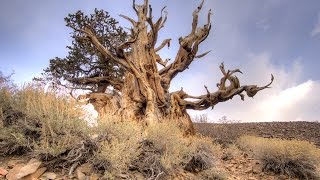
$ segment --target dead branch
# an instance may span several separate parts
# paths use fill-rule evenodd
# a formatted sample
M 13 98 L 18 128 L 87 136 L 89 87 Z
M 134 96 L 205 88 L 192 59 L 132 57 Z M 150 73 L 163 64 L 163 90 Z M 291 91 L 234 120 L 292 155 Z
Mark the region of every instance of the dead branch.
M 137 26 L 137 22 L 131 18 L 127 16 L 120 14 L 119 16 L 129 21 L 133 26 L 134 27 L 136 27 Z
M 207 92 L 206 95 L 197 96 L 193 96 L 189 95 L 182 90 L 174 93 L 177 98 L 182 106 L 183 105 L 186 109 L 200 110 L 204 110 L 210 107 L 214 107 L 218 103 L 227 101 L 231 99 L 235 96 L 239 95 L 243 101 L 245 96 L 241 92 L 246 92 L 248 97 L 253 97 L 260 91 L 270 87 L 274 80 L 274 76 L 271 74 L 271 82 L 264 86 L 260 87 L 256 85 L 247 85 L 241 86 L 238 78 L 233 74 L 238 73 L 243 73 L 238 69 L 225 71 L 224 64 L 221 62 L 220 69 L 224 77 L 221 78 L 220 83 L 218 83 L 218 88 L 219 88 L 216 92 L 210 93 L 207 87 L 208 86 L 204 86 Z M 226 87 L 226 81 L 229 81 L 230 85 Z M 195 99 L 195 101 L 189 100 L 184 100 L 188 98 Z
M 93 44 L 94 44 L 101 54 L 102 53 L 109 61 L 109 59 L 121 65 L 129 71 L 131 71 L 130 67 L 129 66 L 125 61 L 124 59 L 121 59 L 115 56 L 105 47 L 100 43 L 98 39 L 95 35 L 90 29 L 86 28 L 83 30 L 79 30 L 85 33 L 90 39 Z
M 204 41 L 208 36 L 211 29 L 211 21 L 210 23 L 211 9 L 208 13 L 208 20 L 207 24 L 202 27 L 198 27 L 198 15 L 204 3 L 204 0 L 202 0 L 201 4 L 198 7 L 193 13 L 193 18 L 192 29 L 189 35 L 185 37 L 181 37 L 179 40 L 180 47 L 175 59 L 173 63 L 160 70 L 159 73 L 161 75 L 162 79 L 162 83 L 165 88 L 169 88 L 171 80 L 179 73 L 184 71 L 184 70 L 188 69 L 189 65 L 193 62 L 194 58 L 199 58 L 204 56 L 210 52 L 207 52 L 203 54 L 197 56 L 198 48 L 200 43 Z
M 170 45 L 170 43 L 171 39 L 165 39 L 158 48 L 155 49 L 155 52 L 158 52 L 159 51 L 167 45 L 169 49 Z

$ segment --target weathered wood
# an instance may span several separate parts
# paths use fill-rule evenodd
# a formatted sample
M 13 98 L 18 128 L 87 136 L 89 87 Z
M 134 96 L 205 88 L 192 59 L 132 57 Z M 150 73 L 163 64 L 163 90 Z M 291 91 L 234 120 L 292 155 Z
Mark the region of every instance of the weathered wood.
M 116 48 L 117 50 L 115 54 L 111 52 L 101 44 L 93 32 L 88 28 L 83 29 L 78 31 L 84 32 L 98 50 L 110 60 L 115 62 L 124 67 L 127 71 L 120 88 L 115 88 L 117 97 L 113 99 L 110 94 L 106 95 L 99 93 L 88 95 L 89 98 L 95 100 L 94 104 L 99 113 L 104 113 L 104 106 L 118 109 L 113 113 L 117 113 L 123 118 L 129 118 L 145 122 L 148 124 L 157 122 L 166 118 L 175 119 L 180 122 L 186 132 L 192 134 L 194 131 L 187 109 L 202 110 L 212 107 L 219 103 L 232 99 L 235 95 L 239 95 L 243 101 L 245 96 L 241 92 L 246 92 L 249 97 L 252 97 L 258 92 L 269 87 L 273 81 L 273 77 L 268 85 L 261 87 L 254 85 L 249 85 L 241 86 L 239 79 L 233 74 L 242 72 L 239 69 L 226 71 L 223 63 L 219 66 L 223 76 L 217 85 L 219 89 L 211 94 L 206 86 L 207 94 L 198 96 L 189 95 L 181 89 L 180 91 L 170 93 L 169 89 L 171 81 L 177 74 L 186 70 L 195 58 L 200 58 L 208 54 L 210 51 L 197 56 L 199 45 L 208 37 L 211 27 L 211 9 L 208 13 L 207 22 L 203 27 L 198 27 L 198 22 L 199 14 L 204 4 L 204 0 L 200 4 L 193 13 L 193 19 L 190 33 L 186 36 L 179 39 L 180 47 L 174 60 L 171 64 L 167 65 L 168 59 L 164 60 L 156 53 L 166 46 L 170 46 L 170 39 L 166 39 L 161 43 L 159 47 L 155 47 L 158 40 L 158 33 L 165 23 L 167 19 L 167 12 L 162 9 L 160 18 L 154 23 L 152 19 L 152 8 L 147 0 L 141 5 L 137 5 L 133 0 L 133 8 L 138 18 L 134 21 L 132 18 L 122 15 L 120 16 L 131 22 L 133 26 L 131 30 L 131 39 L 126 43 Z M 112 84 L 118 84 L 120 83 L 102 77 L 93 79 L 74 79 L 74 80 L 90 83 L 105 80 Z M 159 71 L 157 64 L 165 66 Z M 230 85 L 226 86 L 226 81 L 230 81 Z M 113 101 L 113 103 L 104 103 L 104 101 Z

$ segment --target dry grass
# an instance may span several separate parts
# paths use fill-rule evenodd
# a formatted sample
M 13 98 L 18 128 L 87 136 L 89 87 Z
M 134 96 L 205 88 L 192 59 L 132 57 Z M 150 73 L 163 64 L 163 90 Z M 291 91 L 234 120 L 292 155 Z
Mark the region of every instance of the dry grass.
M 28 84 L 21 88 L 11 88 L 6 85 L 2 85 L 0 89 L 0 114 L 2 127 L 0 130 L 0 155 L 24 155 L 22 154 L 38 157 L 45 161 L 51 161 L 52 168 L 59 166 L 65 166 L 68 162 L 68 158 L 72 158 L 73 149 L 77 149 L 84 139 L 86 141 L 89 132 L 86 123 L 80 118 L 81 114 L 80 109 L 74 108 L 78 106 L 74 100 L 65 96 L 58 96 L 53 92 L 49 91 L 45 91 L 43 87 L 36 84 Z M 61 156 L 63 153 L 69 156 L 62 162 L 54 158 L 60 157 Z M 56 162 L 52 162 L 53 158 Z
M 157 149 L 164 153 L 161 158 L 161 162 L 166 169 L 173 169 L 181 167 L 188 171 L 193 172 L 198 172 L 213 167 L 214 163 L 214 156 L 218 157 L 221 150 L 220 146 L 213 144 L 212 140 L 206 137 L 196 136 L 184 137 L 184 135 L 179 128 L 179 126 L 173 122 L 165 122 L 158 124 L 149 126 L 146 130 L 148 133 L 145 138 L 147 139 L 155 144 L 156 148 Z
M 119 121 L 118 116 L 107 115 L 105 119 L 100 119 L 100 124 L 96 127 L 88 127 L 85 121 L 81 119 L 82 113 L 78 106 L 77 102 L 67 96 L 59 95 L 50 91 L 45 91 L 43 87 L 35 84 L 30 84 L 18 89 L 13 89 L 5 85 L 0 85 L 0 156 L 13 155 L 27 155 L 40 158 L 46 167 L 52 170 L 64 168 L 71 171 L 77 166 L 86 162 L 91 162 L 94 166 L 96 171 L 104 173 L 106 178 L 113 179 L 125 174 L 129 177 L 133 172 L 138 172 L 148 179 L 166 179 L 178 169 L 198 173 L 213 168 L 215 162 L 215 158 L 220 156 L 221 147 L 213 144 L 211 139 L 199 136 L 186 136 L 181 130 L 181 124 L 178 125 L 174 120 L 166 120 L 162 123 L 153 124 L 146 127 L 133 121 Z
M 201 180 L 227 180 L 228 178 L 227 174 L 223 171 L 219 169 L 213 168 L 206 170 L 200 173 Z
M 105 119 L 103 124 L 97 127 L 98 136 L 105 135 L 109 136 L 109 141 L 105 141 L 102 146 L 96 157 L 98 162 L 105 162 L 105 164 L 109 163 L 106 173 L 108 178 L 115 178 L 118 174 L 125 173 L 129 171 L 137 171 L 142 174 L 146 178 L 154 179 L 159 178 L 164 178 L 169 175 L 174 173 L 176 169 L 183 169 L 192 172 L 200 172 L 214 167 L 214 158 L 220 156 L 220 146 L 213 144 L 211 139 L 198 136 L 199 137 L 186 137 L 179 127 L 175 122 L 169 121 L 154 124 L 144 127 L 137 123 L 131 121 L 125 122 L 119 122 L 116 117 Z
M 94 128 L 93 131 L 98 138 L 105 137 L 100 143 L 99 151 L 95 155 L 94 160 L 100 163 L 95 163 L 95 166 L 99 167 L 105 170 L 109 177 L 113 177 L 119 174 L 129 171 L 129 167 L 132 161 L 137 158 L 140 153 L 139 148 L 139 144 L 142 140 L 142 129 L 140 125 L 133 121 L 127 121 L 119 122 L 117 116 L 108 115 L 99 125 L 99 126 Z
M 276 174 L 287 175 L 291 177 L 303 179 L 316 179 L 320 178 L 319 170 L 320 156 L 320 150 L 313 144 L 309 142 L 305 141 L 292 140 L 272 139 L 260 138 L 252 136 L 242 136 L 237 142 L 239 146 L 243 149 L 247 151 L 251 151 L 254 155 L 262 161 L 263 165 L 263 171 L 270 171 L 276 173 Z
M 221 158 L 221 159 L 225 161 L 235 159 L 238 157 L 240 157 L 242 155 L 242 151 L 240 150 L 236 144 L 231 144 L 229 145 L 225 148 L 224 149 L 223 154 Z

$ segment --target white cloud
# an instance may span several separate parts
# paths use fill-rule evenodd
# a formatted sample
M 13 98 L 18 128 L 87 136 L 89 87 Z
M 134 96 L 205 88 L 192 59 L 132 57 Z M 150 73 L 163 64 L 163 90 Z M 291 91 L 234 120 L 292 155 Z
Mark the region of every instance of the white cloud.
M 319 12 L 317 22 L 314 27 L 312 31 L 310 33 L 311 36 L 315 36 L 319 34 L 320 34 L 320 14 Z
M 255 84 L 261 86 L 268 83 L 270 79 L 270 73 L 274 73 L 275 80 L 271 88 L 260 92 L 253 98 L 246 97 L 245 101 L 241 101 L 239 97 L 234 97 L 232 100 L 216 105 L 213 111 L 209 110 L 200 112 L 198 111 L 190 111 L 191 115 L 206 113 L 208 113 L 210 119 L 216 121 L 223 116 L 227 116 L 228 119 L 239 120 L 246 122 L 280 121 L 294 121 L 298 120 L 311 121 L 319 120 L 320 106 L 320 97 L 316 95 L 320 93 L 320 82 L 312 80 L 301 81 L 303 67 L 301 64 L 301 57 L 294 60 L 290 67 L 280 67 L 276 66 L 271 63 L 271 55 L 267 53 L 262 53 L 260 54 L 249 54 L 247 63 L 240 67 L 244 74 L 239 76 L 242 85 Z M 186 89 L 191 89 L 194 91 L 195 87 L 203 86 L 195 84 L 190 84 L 186 84 Z M 206 78 L 200 76 L 199 82 L 203 82 Z M 203 90 L 198 89 L 198 94 L 204 93 Z M 216 72 L 217 77 L 221 77 L 222 76 Z M 210 80 L 207 77 L 207 82 Z M 210 81 L 212 83 L 212 77 Z

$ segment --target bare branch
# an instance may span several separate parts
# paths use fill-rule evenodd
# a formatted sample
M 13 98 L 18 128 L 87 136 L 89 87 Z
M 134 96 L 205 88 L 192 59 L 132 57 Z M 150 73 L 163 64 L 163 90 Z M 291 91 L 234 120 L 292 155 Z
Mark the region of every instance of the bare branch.
M 162 27 L 164 27 L 165 22 L 167 21 L 167 17 L 168 13 L 167 11 L 163 11 L 164 15 L 164 19 L 158 27 L 159 31 Z M 167 7 L 165 6 L 163 9 L 164 9 Z M 162 10 L 161 13 L 162 15 Z
M 121 65 L 128 70 L 131 71 L 131 70 L 128 65 L 125 61 L 124 59 L 120 59 L 112 54 L 107 48 L 102 45 L 94 34 L 90 29 L 86 28 L 84 30 L 80 30 L 80 31 L 85 33 L 90 39 L 91 41 L 96 47 L 99 51 L 101 53 L 106 57 L 111 60 Z
M 270 88 L 270 86 L 273 82 L 274 81 L 274 77 L 271 73 L 271 82 L 268 84 L 262 87 L 258 87 L 257 85 L 253 85 L 245 86 L 245 90 L 248 96 L 251 97 L 255 96 L 257 92 L 258 92 L 267 88 Z
M 163 7 L 161 11 L 161 15 L 159 19 L 157 21 L 154 26 L 159 30 L 161 29 L 161 26 L 163 26 L 167 19 L 167 11 L 164 11 L 166 7 L 167 6 Z M 165 14 L 165 18 L 163 21 L 163 12 Z
M 116 53 L 118 57 L 125 58 L 124 53 L 124 49 L 128 48 L 130 45 L 137 41 L 137 37 L 138 37 L 136 33 L 133 38 L 122 44 L 116 48 Z
M 163 87 L 169 88 L 171 80 L 179 73 L 184 71 L 184 70 L 188 69 L 189 65 L 193 62 L 195 58 L 200 58 L 204 56 L 210 52 L 207 52 L 203 54 L 197 56 L 198 49 L 200 44 L 201 43 L 207 38 L 211 29 L 211 25 L 210 21 L 211 11 L 209 11 L 208 16 L 208 23 L 202 27 L 197 27 L 198 25 L 198 14 L 202 8 L 203 4 L 204 4 L 204 0 L 202 0 L 201 3 L 193 13 L 193 17 L 192 30 L 189 35 L 180 38 L 179 41 L 180 47 L 175 59 L 173 63 L 160 70 L 159 73 L 161 75 L 162 79 L 162 83 Z
M 164 20 L 161 19 L 163 19 L 162 14 L 165 7 L 161 10 L 161 16 L 156 23 L 153 23 L 152 10 L 152 8 L 150 4 L 149 6 L 149 18 L 148 16 L 147 21 L 151 28 L 151 30 L 148 34 L 148 35 L 150 39 L 150 43 L 151 47 L 154 47 L 156 43 L 158 38 L 158 34 L 159 30 L 163 27 L 165 22 L 166 22 L 167 18 L 166 14 Z M 165 13 L 167 14 L 166 11 Z
M 211 24 L 211 18 L 212 12 L 211 14 L 211 10 L 210 8 L 208 13 L 207 20 L 207 25 Z
M 171 39 L 165 39 L 158 48 L 155 49 L 155 52 L 158 52 L 159 51 L 167 45 L 169 49 L 170 45 L 170 43 Z
M 212 107 L 212 108 L 217 104 L 221 102 L 224 102 L 233 98 L 234 96 L 239 95 L 242 101 L 243 99 L 244 101 L 244 95 L 241 93 L 245 91 L 249 97 L 253 97 L 254 96 L 260 91 L 264 89 L 269 88 L 272 83 L 274 79 L 273 75 L 271 75 L 271 82 L 268 84 L 262 87 L 258 87 L 257 85 L 250 85 L 240 86 L 240 83 L 237 77 L 232 74 L 237 73 L 243 73 L 238 69 L 225 71 L 223 62 L 222 64 L 221 62 L 220 69 L 224 76 L 220 81 L 220 84 L 218 84 L 219 88 L 216 92 L 212 93 L 209 92 L 208 87 L 204 86 L 207 92 L 207 94 L 206 95 L 196 96 L 191 96 L 184 92 L 184 94 L 178 93 L 175 95 L 180 95 L 180 100 L 182 105 L 183 104 L 184 105 L 186 109 L 203 110 L 208 109 L 206 108 Z M 230 83 L 230 85 L 228 86 L 224 85 L 227 79 Z M 187 98 L 197 99 L 196 101 L 184 100 Z
M 137 22 L 131 18 L 127 16 L 120 14 L 119 16 L 127 20 L 135 27 L 137 26 Z
M 205 0 L 202 0 L 201 4 L 198 6 L 196 10 L 194 10 L 193 15 L 192 30 L 191 34 L 194 34 L 196 30 L 198 23 L 198 14 L 202 8 L 204 1 Z
M 133 8 L 136 13 L 137 14 L 138 14 L 138 10 L 136 8 L 135 0 L 133 0 Z
M 205 56 L 211 52 L 211 50 L 204 53 L 196 56 L 194 57 L 196 58 L 201 58 Z

